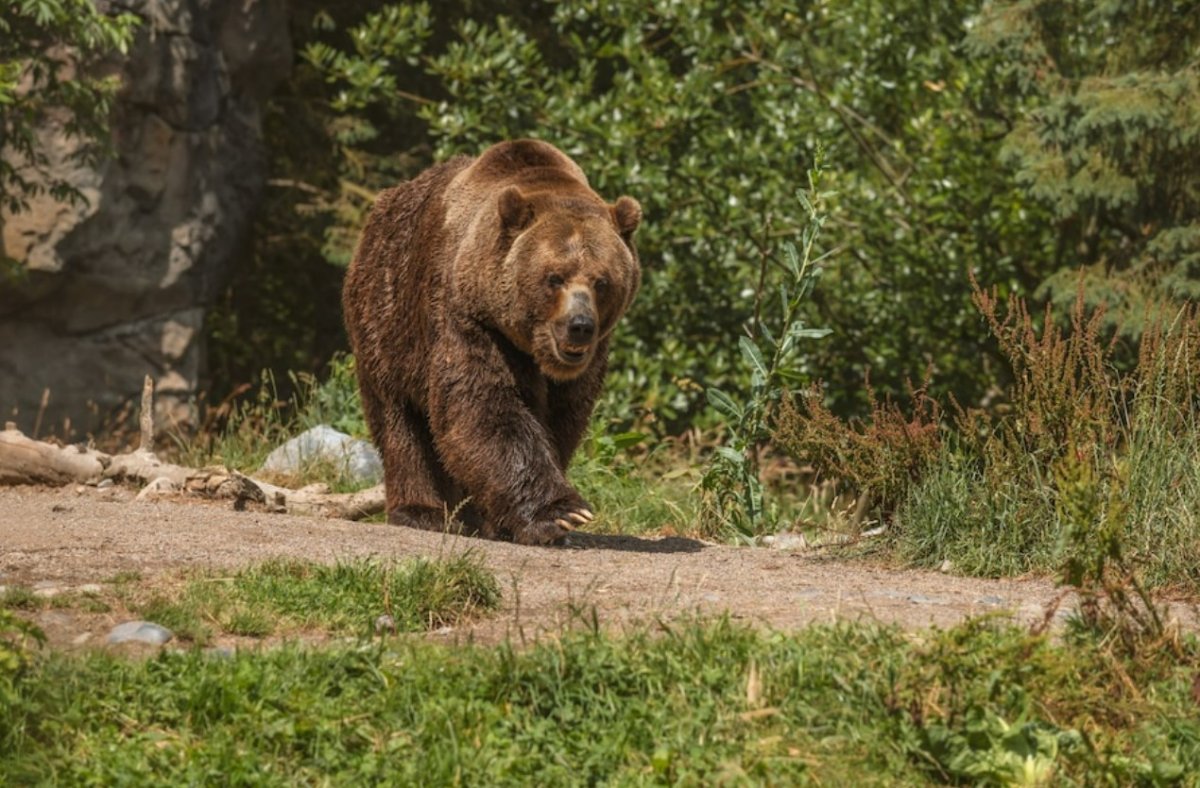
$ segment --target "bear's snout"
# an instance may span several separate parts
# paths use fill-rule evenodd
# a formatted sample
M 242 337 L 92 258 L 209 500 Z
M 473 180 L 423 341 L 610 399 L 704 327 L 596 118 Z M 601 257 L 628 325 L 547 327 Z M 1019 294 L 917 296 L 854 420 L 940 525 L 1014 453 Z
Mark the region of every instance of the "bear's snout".
M 568 340 L 570 344 L 576 346 L 589 344 L 595 336 L 596 323 L 590 313 L 576 313 L 568 320 Z

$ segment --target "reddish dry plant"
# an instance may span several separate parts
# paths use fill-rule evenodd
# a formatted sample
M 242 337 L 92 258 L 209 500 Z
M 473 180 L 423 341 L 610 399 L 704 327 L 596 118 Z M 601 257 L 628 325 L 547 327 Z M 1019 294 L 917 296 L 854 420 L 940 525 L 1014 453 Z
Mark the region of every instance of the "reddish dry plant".
M 812 463 L 821 475 L 836 479 L 860 494 L 868 494 L 885 519 L 890 519 L 909 488 L 939 454 L 941 446 L 939 431 L 940 407 L 928 394 L 925 386 L 915 389 L 910 386 L 911 415 L 890 399 L 879 400 L 868 382 L 867 389 L 871 415 L 865 420 L 842 421 L 826 407 L 820 384 L 815 384 L 798 396 L 784 397 L 774 420 L 773 435 L 777 445 L 796 459 Z
M 1119 436 L 1114 407 L 1124 399 L 1124 382 L 1112 366 L 1116 337 L 1106 343 L 1100 336 L 1105 311 L 1101 307 L 1088 316 L 1081 291 L 1071 310 L 1069 330 L 1056 325 L 1051 306 L 1047 306 L 1040 333 L 1023 298 L 1009 298 L 1004 315 L 999 314 L 1001 301 L 994 289 L 990 294 L 975 285 L 973 301 L 984 317 L 1014 375 L 1005 427 L 992 430 L 990 415 L 958 408 L 958 425 L 965 438 L 982 440 L 984 445 L 978 446 L 985 459 L 997 459 L 995 451 L 1031 455 L 1050 462 L 1070 448 L 1082 453 L 1113 449 Z M 993 444 L 997 439 L 1005 443 L 1003 449 Z

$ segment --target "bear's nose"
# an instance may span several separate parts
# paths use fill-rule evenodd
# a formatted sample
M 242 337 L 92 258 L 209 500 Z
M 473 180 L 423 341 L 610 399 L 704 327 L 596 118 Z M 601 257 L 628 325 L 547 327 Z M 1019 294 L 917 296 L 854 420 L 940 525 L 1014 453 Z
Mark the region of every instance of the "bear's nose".
M 590 343 L 594 336 L 596 327 L 593 319 L 590 315 L 582 314 L 576 314 L 569 319 L 568 326 L 568 338 L 571 344 L 578 345 L 582 345 Z

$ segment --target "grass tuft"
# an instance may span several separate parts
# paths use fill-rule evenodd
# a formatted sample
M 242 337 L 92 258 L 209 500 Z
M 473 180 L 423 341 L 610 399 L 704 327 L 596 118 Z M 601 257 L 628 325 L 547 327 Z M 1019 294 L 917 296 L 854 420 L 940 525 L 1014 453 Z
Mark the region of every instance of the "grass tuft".
M 496 608 L 501 594 L 495 578 L 470 553 L 443 560 L 416 559 L 403 563 L 363 560 L 327 565 L 288 559 L 272 560 L 227 576 L 209 571 L 193 575 L 180 590 L 132 604 L 140 616 L 172 629 L 180 639 L 206 645 L 217 633 L 258 637 L 302 631 L 322 630 L 335 634 L 371 635 L 376 617 L 391 614 L 398 632 L 415 632 L 455 624 Z

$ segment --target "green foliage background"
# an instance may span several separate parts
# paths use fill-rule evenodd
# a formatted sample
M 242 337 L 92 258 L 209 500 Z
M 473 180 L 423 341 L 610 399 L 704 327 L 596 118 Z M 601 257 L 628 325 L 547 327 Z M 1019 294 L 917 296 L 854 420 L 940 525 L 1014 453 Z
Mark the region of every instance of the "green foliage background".
M 291 82 L 274 101 L 267 129 L 275 184 L 250 258 L 211 321 L 216 391 L 254 377 L 265 359 L 237 347 L 269 348 L 265 361 L 280 369 L 315 370 L 343 343 L 337 306 L 339 276 L 373 193 L 455 152 L 474 153 L 500 139 L 529 135 L 549 140 L 579 160 L 603 196 L 636 195 L 647 212 L 638 243 L 647 272 L 644 289 L 620 332 L 605 411 L 614 421 L 667 433 L 712 423 L 703 390 L 749 391 L 749 373 L 739 359 L 738 336 L 774 291 L 762 285 L 784 274 L 783 244 L 798 239 L 805 219 L 793 198 L 818 150 L 824 150 L 830 198 L 822 252 L 832 250 L 804 319 L 834 332 L 804 352 L 799 373 L 824 380 L 835 413 L 861 413 L 867 376 L 879 395 L 904 394 L 906 379 L 931 378 L 931 393 L 977 403 L 1006 373 L 970 300 L 970 275 L 1003 294 L 1073 295 L 1080 266 L 1087 266 L 1090 297 L 1131 315 L 1151 298 L 1190 296 L 1196 283 L 1198 128 L 1196 3 L 936 2 L 856 2 L 567 0 L 520 3 L 463 1 L 437 4 L 297 3 L 292 18 L 300 59 Z M 1121 324 L 1136 336 L 1136 319 Z

